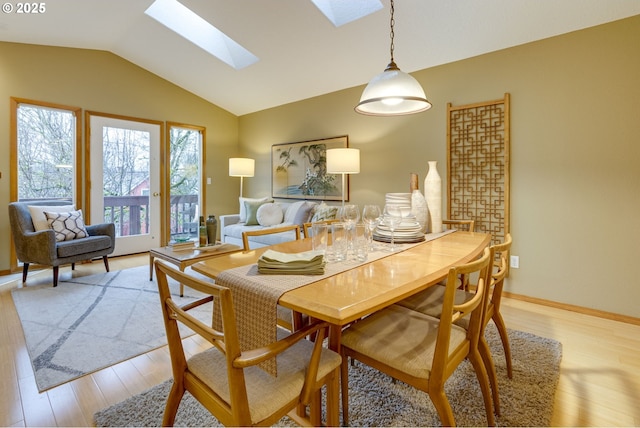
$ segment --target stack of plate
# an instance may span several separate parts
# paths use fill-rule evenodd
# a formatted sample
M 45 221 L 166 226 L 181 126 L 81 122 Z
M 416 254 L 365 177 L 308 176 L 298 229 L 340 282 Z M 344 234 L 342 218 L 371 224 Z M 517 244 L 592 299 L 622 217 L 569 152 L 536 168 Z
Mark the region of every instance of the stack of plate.
M 387 193 L 385 196 L 385 205 L 392 205 L 411 206 L 411 193 Z
M 415 243 L 425 241 L 425 235 L 422 231 L 422 228 L 413 215 L 409 215 L 403 219 L 402 223 L 395 229 L 394 236 L 394 243 Z M 392 232 L 383 220 L 376 228 L 373 233 L 373 239 L 382 242 L 391 242 Z

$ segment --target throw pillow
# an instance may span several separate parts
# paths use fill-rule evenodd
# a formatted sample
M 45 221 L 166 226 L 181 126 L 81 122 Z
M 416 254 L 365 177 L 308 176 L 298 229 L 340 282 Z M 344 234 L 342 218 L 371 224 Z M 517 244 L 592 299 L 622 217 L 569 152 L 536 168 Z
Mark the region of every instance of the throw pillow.
M 45 211 L 52 212 L 69 212 L 75 210 L 75 205 L 58 205 L 54 206 L 36 205 L 28 205 L 28 206 L 34 227 L 35 231 L 47 230 L 51 228 L 50 227 L 47 219 L 44 213 Z
M 284 222 L 287 223 L 296 224 L 302 227 L 304 223 L 308 222 L 311 216 L 311 211 L 317 204 L 312 202 L 306 201 L 299 201 L 292 204 L 288 207 L 284 216 Z
M 88 235 L 83 219 L 82 210 L 76 210 L 78 211 L 64 212 L 51 212 L 45 211 L 44 213 L 47 218 L 50 228 L 54 230 L 57 242 L 64 241 L 87 237 Z
M 273 200 L 267 197 L 259 198 L 250 198 L 240 197 L 239 200 L 240 211 L 239 214 L 239 222 L 241 223 L 245 223 L 247 219 L 247 215 L 245 206 L 244 202 L 246 201 L 251 202 L 256 202 L 260 201 L 265 202 L 273 202 Z
M 280 205 L 276 203 L 265 203 L 258 208 L 257 213 L 257 219 L 258 223 L 262 226 L 273 226 L 282 223 L 283 219 L 283 213 L 282 209 Z
M 316 207 L 315 212 L 312 217 L 311 222 L 316 222 L 334 219 L 336 218 L 338 211 L 338 207 L 326 205 L 327 204 L 323 203 Z
M 246 218 L 245 225 L 258 225 L 257 214 L 258 209 L 263 205 L 272 202 L 270 201 L 246 201 L 245 199 L 244 203 Z

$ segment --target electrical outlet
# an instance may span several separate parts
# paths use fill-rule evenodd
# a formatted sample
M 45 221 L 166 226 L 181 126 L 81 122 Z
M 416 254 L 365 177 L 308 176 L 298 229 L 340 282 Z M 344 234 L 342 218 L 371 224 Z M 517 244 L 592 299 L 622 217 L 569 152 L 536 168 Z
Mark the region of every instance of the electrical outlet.
M 513 268 L 519 268 L 519 256 L 511 255 L 510 258 L 510 267 Z

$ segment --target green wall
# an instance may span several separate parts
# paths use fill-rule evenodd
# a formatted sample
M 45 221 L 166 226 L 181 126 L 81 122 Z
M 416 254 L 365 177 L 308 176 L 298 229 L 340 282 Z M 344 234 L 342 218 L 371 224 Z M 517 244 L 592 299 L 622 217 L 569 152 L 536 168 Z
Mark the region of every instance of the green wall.
M 113 54 L 103 51 L 63 48 L 0 42 L 0 101 L 0 149 L 5 156 L 0 156 L 0 205 L 4 206 L 0 220 L 0 235 L 9 237 L 11 232 L 5 208 L 10 200 L 9 120 L 10 97 L 14 97 L 78 107 L 86 110 L 160 121 L 169 121 L 206 127 L 206 158 L 205 175 L 212 178 L 212 184 L 206 186 L 206 213 L 217 215 L 237 211 L 238 180 L 228 177 L 228 157 L 238 156 L 238 117 Z M 6 272 L 10 265 L 10 240 L 0 240 L 0 272 Z
M 442 178 L 446 178 L 446 104 L 461 105 L 502 98 L 505 92 L 511 93 L 511 229 L 514 239 L 513 254 L 520 256 L 520 269 L 513 269 L 505 287 L 508 292 L 640 318 L 640 289 L 635 268 L 640 238 L 640 125 L 640 16 L 413 73 L 423 86 L 434 107 L 429 111 L 412 116 L 387 118 L 362 116 L 352 111 L 364 87 L 354 88 L 240 117 L 240 152 L 257 160 L 257 175 L 264 179 L 246 179 L 245 194 L 254 196 L 269 195 L 270 145 L 349 134 L 350 146 L 361 150 L 361 174 L 351 175 L 351 199 L 355 204 L 383 203 L 385 192 L 408 192 L 409 173 L 416 172 L 424 179 L 428 160 L 437 160 Z
M 73 105 L 89 110 L 160 120 L 184 122 L 207 127 L 207 173 L 214 181 L 207 189 L 207 210 L 218 215 L 237 211 L 238 179 L 227 177 L 227 157 L 239 155 L 256 158 L 256 177 L 244 179 L 245 196 L 270 195 L 270 145 L 349 134 L 350 146 L 361 149 L 361 173 L 351 176 L 351 199 L 355 204 L 383 203 L 385 193 L 407 191 L 411 171 L 425 177 L 428 160 L 438 160 L 441 176 L 446 179 L 446 104 L 460 105 L 501 98 L 506 92 L 511 93 L 511 229 L 514 239 L 513 254 L 520 257 L 520 269 L 513 269 L 505 290 L 518 294 L 640 318 L 640 289 L 634 269 L 640 240 L 640 117 L 640 57 L 637 46 L 640 39 L 640 16 L 412 73 L 423 85 L 434 108 L 413 116 L 382 118 L 357 115 L 353 110 L 364 87 L 353 88 L 251 114 L 239 118 L 109 53 L 96 51 L 0 43 L 0 110 L 1 148 L 8 154 L 9 96 Z M 0 157 L 0 204 L 9 202 L 9 159 Z M 9 268 L 9 241 L 0 242 L 0 272 Z M 0 216 L 0 232 L 9 237 L 8 220 Z

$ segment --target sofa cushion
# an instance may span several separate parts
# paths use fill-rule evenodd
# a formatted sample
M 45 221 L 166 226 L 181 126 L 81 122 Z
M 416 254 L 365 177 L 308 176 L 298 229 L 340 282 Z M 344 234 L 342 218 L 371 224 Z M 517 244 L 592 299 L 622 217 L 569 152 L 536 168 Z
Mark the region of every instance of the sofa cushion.
M 75 205 L 28 205 L 28 207 L 34 227 L 35 231 L 47 230 L 51 229 L 49 224 L 47 218 L 44 213 L 46 211 L 55 213 L 56 212 L 70 212 L 75 210 Z
M 244 201 L 245 208 L 246 214 L 246 218 L 245 225 L 258 225 L 259 223 L 257 219 L 257 214 L 258 210 L 261 206 L 271 202 L 265 201 Z
M 316 222 L 334 219 L 337 217 L 338 207 L 332 206 L 322 203 L 316 207 L 315 211 L 311 219 L 311 222 Z
M 280 205 L 276 203 L 265 203 L 258 208 L 257 215 L 257 219 L 258 223 L 262 226 L 273 226 L 282 223 L 284 215 L 282 209 Z
M 245 206 L 245 201 L 254 202 L 260 201 L 269 202 L 273 202 L 272 198 L 267 197 L 259 198 L 250 198 L 240 197 L 239 200 L 240 211 L 239 216 L 240 214 L 239 222 L 244 223 L 247 221 L 247 214 Z
M 82 210 L 76 210 L 78 211 L 62 212 L 53 212 L 45 211 L 44 213 L 48 221 L 50 228 L 54 230 L 57 242 L 66 241 L 87 237 L 88 235 L 83 219 Z
M 302 227 L 304 223 L 308 222 L 311 216 L 312 209 L 318 204 L 312 202 L 306 201 L 297 201 L 299 202 L 292 203 L 287 209 L 284 216 L 284 223 L 296 224 Z
M 286 232 L 273 234 L 254 236 L 250 236 L 250 242 L 265 245 L 271 245 L 296 240 L 295 232 L 292 230 Z M 225 227 L 225 236 L 237 239 L 241 241 L 242 239 L 242 232 L 254 230 L 262 230 L 266 227 L 258 225 L 246 226 L 248 225 L 237 223 L 239 224 L 233 224 Z M 281 223 L 272 227 L 278 227 L 286 225 L 286 223 Z

